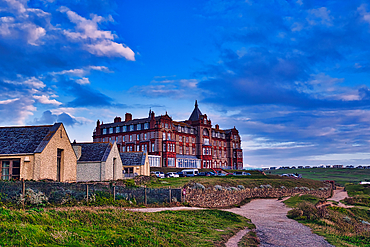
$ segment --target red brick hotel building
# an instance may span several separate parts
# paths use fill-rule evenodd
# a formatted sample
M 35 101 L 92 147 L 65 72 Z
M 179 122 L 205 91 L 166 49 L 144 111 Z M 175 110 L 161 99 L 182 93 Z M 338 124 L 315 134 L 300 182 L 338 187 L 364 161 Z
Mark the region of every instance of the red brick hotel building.
M 149 118 L 133 119 L 131 113 L 126 113 L 124 122 L 119 116 L 115 118 L 113 123 L 103 124 L 98 119 L 96 128 L 93 133 L 93 142 L 112 142 L 116 141 L 121 152 L 128 152 L 141 151 L 148 152 L 149 156 L 150 166 L 155 167 L 204 168 L 243 169 L 243 154 L 241 146 L 241 139 L 237 128 L 221 130 L 217 124 L 212 128 L 211 120 L 207 118 L 207 114 L 201 114 L 196 100 L 194 109 L 188 120 L 182 121 L 173 121 L 171 117 L 167 114 L 156 117 L 153 111 L 149 111 Z

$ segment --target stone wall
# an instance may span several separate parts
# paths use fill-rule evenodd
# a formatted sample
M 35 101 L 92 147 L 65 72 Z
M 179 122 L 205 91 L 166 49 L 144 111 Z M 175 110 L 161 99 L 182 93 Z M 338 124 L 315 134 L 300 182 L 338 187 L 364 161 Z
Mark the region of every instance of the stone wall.
M 325 187 L 317 190 L 311 190 L 303 188 L 293 188 L 289 189 L 273 188 L 247 188 L 239 190 L 217 190 L 213 188 L 199 189 L 192 189 L 188 188 L 186 191 L 186 200 L 191 206 L 211 208 L 221 208 L 228 207 L 240 204 L 244 200 L 250 198 L 276 198 L 289 196 L 293 196 L 299 194 L 309 194 L 314 195 L 321 198 L 327 198 L 331 197 L 332 191 L 332 187 Z

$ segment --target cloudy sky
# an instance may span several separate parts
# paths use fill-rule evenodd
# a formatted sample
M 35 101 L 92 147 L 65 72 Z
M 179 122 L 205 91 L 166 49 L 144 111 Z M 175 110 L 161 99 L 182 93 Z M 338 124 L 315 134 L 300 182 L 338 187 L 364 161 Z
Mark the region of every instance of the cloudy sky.
M 175 121 L 188 119 L 197 98 L 201 110 L 222 128 L 238 128 L 242 137 L 245 166 L 262 167 L 286 165 L 353 164 L 370 164 L 370 2 L 358 0 L 345 1 L 283 0 L 246 0 L 242 1 L 222 0 L 154 1 L 96 0 L 1 0 L 0 8 L 0 126 L 50 124 L 57 121 L 65 124 L 71 140 L 90 141 L 96 121 L 112 122 L 114 117 L 131 112 L 134 118 L 147 117 L 150 108 L 157 114 L 170 114 Z

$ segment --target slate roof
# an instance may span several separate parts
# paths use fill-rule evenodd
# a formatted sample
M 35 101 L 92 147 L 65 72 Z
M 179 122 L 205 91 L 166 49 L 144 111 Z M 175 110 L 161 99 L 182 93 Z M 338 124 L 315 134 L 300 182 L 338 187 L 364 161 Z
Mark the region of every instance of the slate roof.
M 142 152 L 125 152 L 120 154 L 123 166 L 138 166 L 145 165 L 146 153 Z
M 199 111 L 197 100 L 195 103 L 195 107 L 189 119 L 191 121 L 197 121 L 199 120 L 201 115 L 203 115 L 200 110 Z
M 125 121 L 114 123 L 102 124 L 101 123 L 100 128 L 106 128 L 122 126 L 127 126 L 132 124 L 149 123 L 150 121 L 150 117 L 147 118 L 135 119 L 125 122 Z M 154 117 L 156 121 L 160 120 L 161 116 Z
M 23 154 L 38 153 L 42 152 L 48 143 L 62 123 L 55 123 L 54 125 L 34 126 L 12 127 L 0 127 L 0 154 Z
M 72 143 L 72 146 L 80 146 L 81 148 L 81 156 L 79 160 L 77 161 L 83 161 L 94 162 L 92 161 L 98 162 L 102 162 L 106 161 L 111 150 L 112 146 L 112 144 L 108 143 Z

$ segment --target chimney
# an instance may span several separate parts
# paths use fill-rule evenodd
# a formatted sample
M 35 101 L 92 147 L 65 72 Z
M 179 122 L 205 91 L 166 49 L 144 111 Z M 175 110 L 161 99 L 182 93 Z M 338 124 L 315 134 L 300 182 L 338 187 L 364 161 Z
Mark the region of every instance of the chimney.
M 126 113 L 125 116 L 125 122 L 131 121 L 132 119 L 132 114 L 130 113 Z
M 97 121 L 97 127 L 101 126 L 100 125 L 100 121 L 98 119 Z
M 114 123 L 118 123 L 121 122 L 121 117 L 117 117 L 117 115 L 114 120 Z
M 217 123 L 215 126 L 216 130 L 219 130 L 219 125 Z
M 76 145 L 74 145 L 72 146 L 77 158 L 77 160 L 79 160 L 81 156 L 82 148 L 83 147 Z

